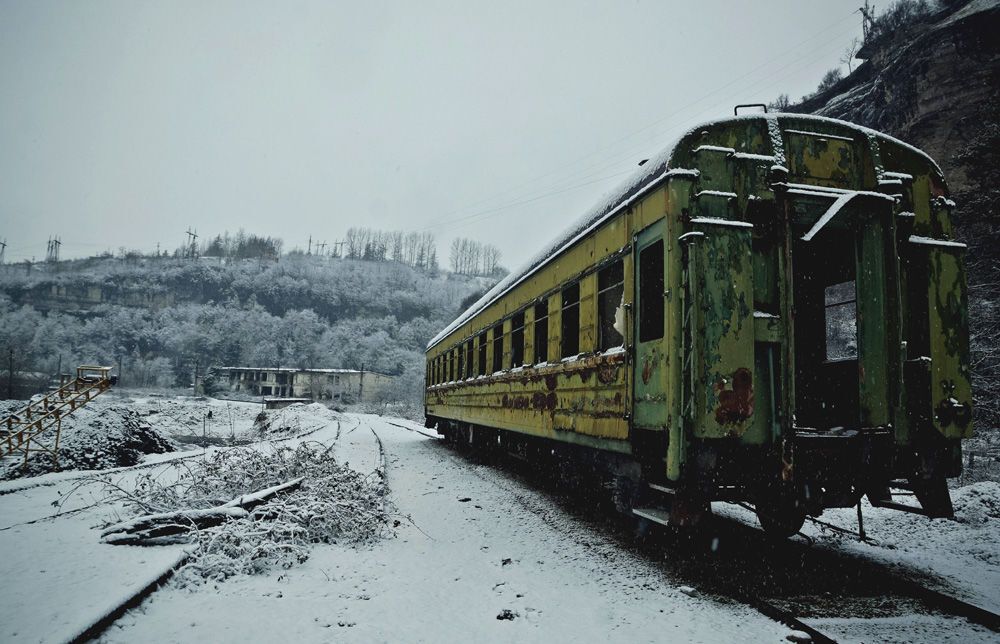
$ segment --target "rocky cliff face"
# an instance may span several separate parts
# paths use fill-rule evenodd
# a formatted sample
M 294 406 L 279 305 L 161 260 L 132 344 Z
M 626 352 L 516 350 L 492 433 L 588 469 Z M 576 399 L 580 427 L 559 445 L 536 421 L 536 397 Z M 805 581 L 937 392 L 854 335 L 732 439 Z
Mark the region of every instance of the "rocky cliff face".
M 826 91 L 805 99 L 789 111 L 812 113 L 855 122 L 890 134 L 926 151 L 940 164 L 957 205 L 955 220 L 957 235 L 970 245 L 967 255 L 977 429 L 1000 428 L 1000 0 L 968 0 L 949 3 L 934 13 L 880 38 L 877 42 L 866 43 L 857 56 L 866 61 L 851 74 Z M 986 432 L 999 442 L 999 432 Z
M 975 166 L 983 161 L 969 151 L 984 147 L 985 138 L 999 144 L 996 128 L 1000 115 L 1000 0 L 973 0 L 941 11 L 878 42 L 866 44 L 858 55 L 867 60 L 852 74 L 827 91 L 809 98 L 792 109 L 859 123 L 890 134 L 921 148 L 940 163 L 953 193 L 959 195 L 991 186 L 980 186 L 979 172 Z M 996 151 L 990 161 L 997 162 Z

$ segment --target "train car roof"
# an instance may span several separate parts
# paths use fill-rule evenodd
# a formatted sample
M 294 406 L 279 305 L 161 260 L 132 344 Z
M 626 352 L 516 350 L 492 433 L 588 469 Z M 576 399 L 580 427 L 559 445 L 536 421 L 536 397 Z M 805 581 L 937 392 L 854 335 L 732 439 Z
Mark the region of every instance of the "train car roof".
M 873 137 L 898 145 L 924 157 L 940 175 L 940 167 L 925 153 L 917 148 L 883 133 L 850 122 L 819 116 L 794 113 L 753 113 L 703 122 L 690 128 L 608 194 L 596 205 L 581 216 L 524 264 L 506 276 L 433 338 L 427 345 L 428 351 L 478 313 L 495 302 L 603 223 L 654 189 L 671 176 L 697 176 L 697 169 L 669 168 L 669 162 L 679 143 L 687 137 L 707 127 L 740 121 L 764 119 L 769 122 L 769 130 L 775 132 L 779 118 L 831 124 L 859 131 L 869 137 Z

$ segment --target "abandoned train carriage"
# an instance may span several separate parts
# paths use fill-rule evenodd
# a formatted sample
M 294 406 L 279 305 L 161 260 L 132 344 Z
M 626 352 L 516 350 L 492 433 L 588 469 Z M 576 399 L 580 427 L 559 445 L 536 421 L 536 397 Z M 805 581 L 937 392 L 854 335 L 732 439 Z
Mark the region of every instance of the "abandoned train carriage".
M 952 511 L 945 479 L 961 471 L 961 438 L 971 436 L 971 401 L 963 245 L 953 241 L 948 190 L 938 166 L 922 152 L 887 136 L 841 121 L 793 114 L 754 114 L 713 122 L 692 130 L 522 270 L 511 274 L 431 341 L 427 350 L 426 414 L 429 426 L 454 439 L 521 449 L 530 444 L 552 450 L 587 454 L 613 475 L 620 489 L 641 490 L 646 507 L 633 510 L 652 519 L 684 522 L 707 510 L 712 499 L 752 500 L 766 530 L 793 534 L 807 515 L 856 504 L 864 493 L 876 504 L 895 508 L 889 487 L 909 486 L 928 516 L 949 516 Z

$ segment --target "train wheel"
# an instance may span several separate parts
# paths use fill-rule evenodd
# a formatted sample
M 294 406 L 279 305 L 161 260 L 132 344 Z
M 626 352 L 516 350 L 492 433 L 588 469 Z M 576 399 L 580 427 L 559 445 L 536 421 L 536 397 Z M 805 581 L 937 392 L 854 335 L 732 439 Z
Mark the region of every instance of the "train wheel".
M 786 539 L 798 533 L 804 524 L 806 513 L 804 509 L 793 505 L 786 505 L 764 506 L 757 504 L 756 511 L 759 523 L 767 535 L 777 539 Z

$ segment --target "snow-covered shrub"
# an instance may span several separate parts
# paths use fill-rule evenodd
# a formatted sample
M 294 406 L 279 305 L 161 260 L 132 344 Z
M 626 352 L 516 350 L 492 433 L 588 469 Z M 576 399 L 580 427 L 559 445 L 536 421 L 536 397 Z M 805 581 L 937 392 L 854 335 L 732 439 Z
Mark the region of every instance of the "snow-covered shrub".
M 192 525 L 182 536 L 196 544 L 193 555 L 174 578 L 180 586 L 193 586 L 209 581 L 220 581 L 235 575 L 259 573 L 275 567 L 288 567 L 307 560 L 311 545 L 317 543 L 338 543 L 357 544 L 383 537 L 390 533 L 385 481 L 380 471 L 363 475 L 336 461 L 328 447 L 318 443 L 304 443 L 294 448 L 278 447 L 267 453 L 254 448 L 215 451 L 206 458 L 187 461 L 180 477 L 174 483 L 164 484 L 157 475 L 147 475 L 140 478 L 126 499 L 135 515 L 215 508 L 239 497 L 302 477 L 302 485 L 272 498 L 246 515 L 203 530 Z

